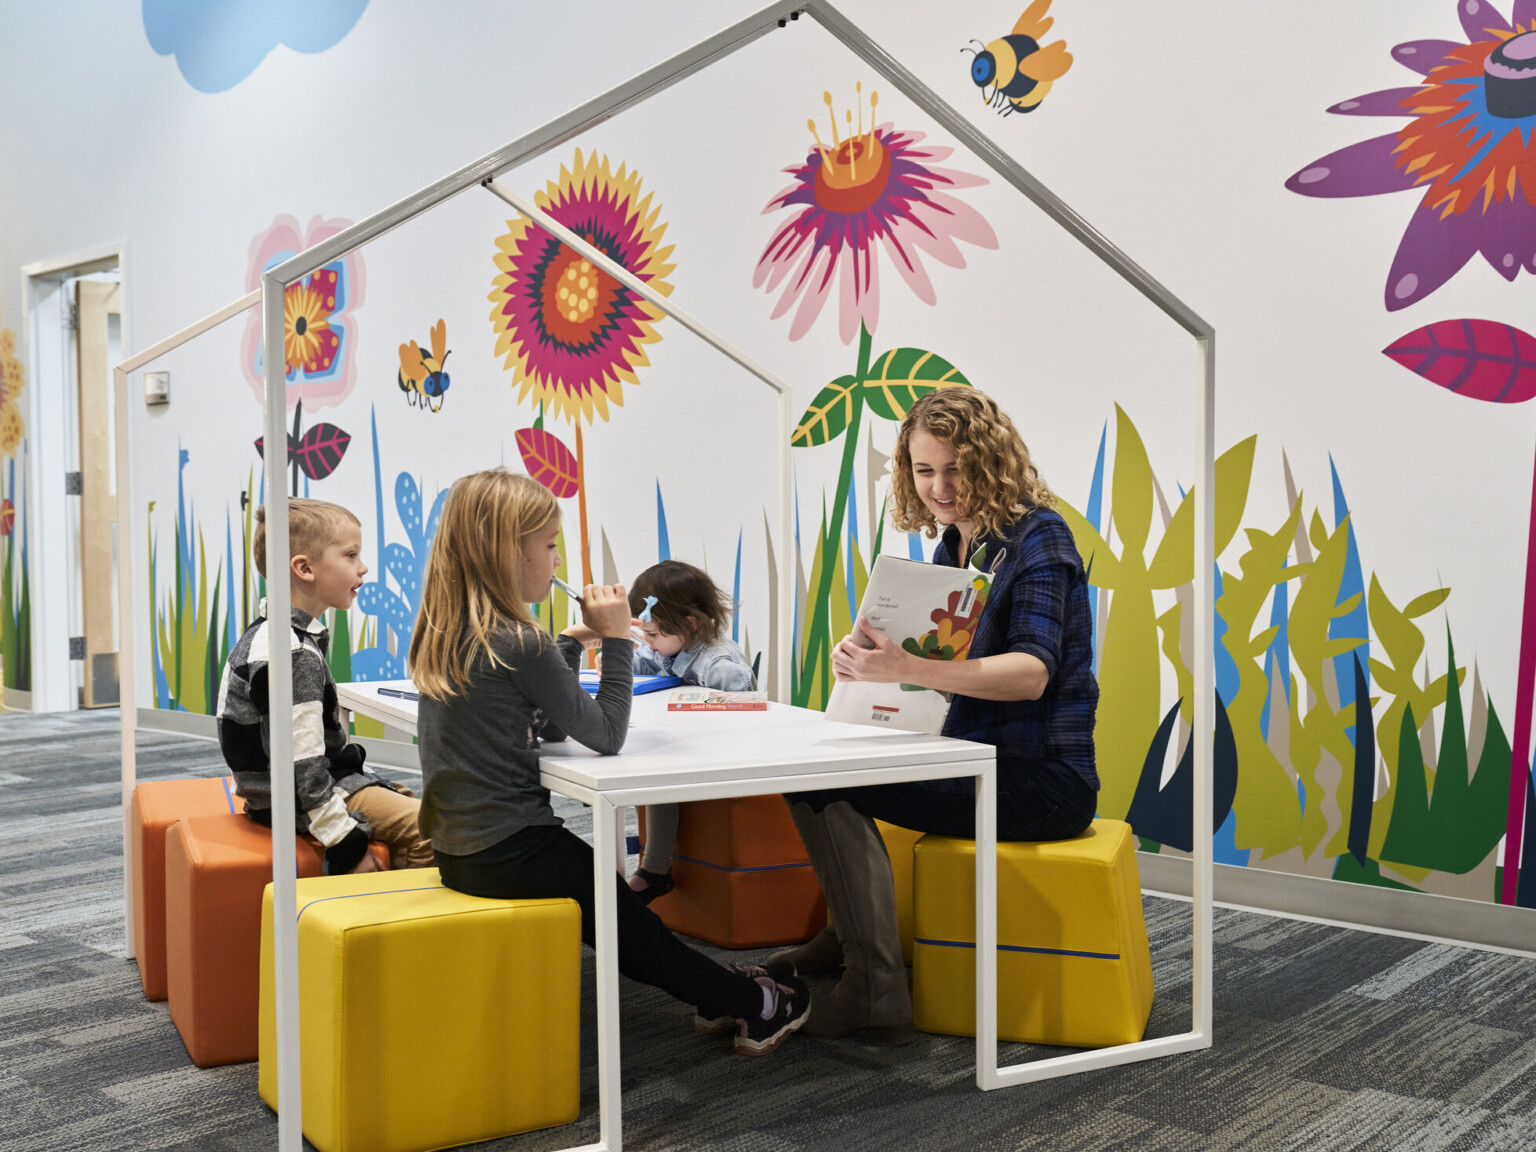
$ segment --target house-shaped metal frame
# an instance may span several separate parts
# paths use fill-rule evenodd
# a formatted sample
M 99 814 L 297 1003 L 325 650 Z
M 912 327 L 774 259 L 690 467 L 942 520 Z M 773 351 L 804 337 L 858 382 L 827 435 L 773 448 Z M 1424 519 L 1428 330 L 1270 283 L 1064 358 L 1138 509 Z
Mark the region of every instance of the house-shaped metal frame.
M 266 443 L 286 443 L 284 296 L 286 287 L 466 190 L 482 185 L 773 388 L 778 396 L 779 541 L 786 557 L 793 537 L 790 475 L 791 391 L 784 381 L 498 181 L 498 177 L 804 15 L 813 19 L 1183 328 L 1196 342 L 1194 426 L 1201 456 L 1195 496 L 1193 726 L 1194 738 L 1193 981 L 1191 1030 L 1177 1035 L 998 1068 L 995 1019 L 977 1021 L 977 1083 L 984 1090 L 1209 1047 L 1212 1027 L 1212 747 L 1214 691 L 1214 329 L 970 124 L 826 0 L 780 0 L 264 273 L 261 288 L 115 367 L 118 444 L 129 446 L 128 374 L 260 302 L 262 308 Z M 279 1093 L 285 1104 L 279 1118 L 279 1147 L 286 1152 L 301 1148 L 295 864 L 292 853 L 276 852 L 274 879 Z M 136 660 L 133 623 L 139 602 L 131 559 L 120 568 L 119 591 L 125 887 L 125 907 L 132 916 L 128 815 L 135 774 Z M 279 660 L 270 667 L 271 753 L 274 792 L 292 791 L 291 666 Z M 617 1039 L 599 1026 L 600 1142 L 586 1148 L 619 1150 Z M 266 469 L 268 570 L 284 571 L 289 551 L 285 469 Z M 788 699 L 792 579 L 779 579 L 779 600 L 770 669 L 775 699 Z M 995 931 L 978 931 L 977 987 L 997 990 Z M 132 524 L 130 451 L 116 453 L 121 524 Z M 285 581 L 268 584 L 269 614 L 279 620 L 289 616 L 290 594 Z M 996 900 L 995 859 L 978 867 L 978 903 Z M 293 809 L 277 804 L 271 834 L 281 842 L 295 834 Z

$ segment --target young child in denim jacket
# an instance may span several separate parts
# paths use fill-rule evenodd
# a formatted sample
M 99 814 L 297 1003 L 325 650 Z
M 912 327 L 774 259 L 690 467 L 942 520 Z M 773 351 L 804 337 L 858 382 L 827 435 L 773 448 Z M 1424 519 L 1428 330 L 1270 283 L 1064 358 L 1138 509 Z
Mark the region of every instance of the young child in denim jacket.
M 750 691 L 756 686 L 751 666 L 742 649 L 723 632 L 734 603 L 702 569 L 669 559 L 644 570 L 628 591 L 636 640 L 634 674 L 679 676 L 685 683 L 722 691 Z M 674 889 L 670 863 L 680 815 L 678 804 L 658 804 L 645 807 L 647 837 L 642 861 L 628 883 L 646 904 Z

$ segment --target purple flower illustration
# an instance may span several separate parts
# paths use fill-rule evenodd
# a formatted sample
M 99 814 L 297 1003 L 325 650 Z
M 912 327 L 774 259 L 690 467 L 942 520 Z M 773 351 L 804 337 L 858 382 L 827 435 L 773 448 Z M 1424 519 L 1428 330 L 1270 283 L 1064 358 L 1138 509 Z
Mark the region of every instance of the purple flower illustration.
M 1478 252 L 1506 279 L 1513 281 L 1522 268 L 1536 273 L 1536 154 L 1531 145 L 1536 126 L 1536 0 L 1515 0 L 1509 21 L 1484 0 L 1456 0 L 1467 43 L 1438 40 L 1409 41 L 1392 48 L 1392 58 L 1425 78 L 1419 85 L 1376 91 L 1332 106 L 1328 111 L 1340 115 L 1410 117 L 1410 122 L 1397 131 L 1358 142 L 1314 161 L 1285 181 L 1287 189 L 1317 198 L 1364 196 L 1414 189 L 1424 194 L 1399 244 L 1385 287 L 1385 306 L 1392 312 L 1423 299 L 1447 282 Z

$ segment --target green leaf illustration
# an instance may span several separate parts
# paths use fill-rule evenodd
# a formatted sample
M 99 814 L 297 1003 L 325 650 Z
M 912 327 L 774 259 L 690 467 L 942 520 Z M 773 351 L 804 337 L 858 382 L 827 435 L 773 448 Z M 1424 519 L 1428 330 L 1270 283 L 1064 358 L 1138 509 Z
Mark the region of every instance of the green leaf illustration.
M 792 435 L 791 444 L 797 447 L 819 446 L 835 439 L 843 433 L 853 419 L 861 400 L 855 377 L 850 374 L 836 379 L 819 392 L 805 411 Z
M 895 421 L 902 420 L 919 397 L 940 388 L 958 386 L 969 386 L 969 381 L 949 362 L 936 354 L 915 348 L 896 348 L 881 355 L 871 365 L 863 386 L 863 398 L 872 411 L 883 418 Z

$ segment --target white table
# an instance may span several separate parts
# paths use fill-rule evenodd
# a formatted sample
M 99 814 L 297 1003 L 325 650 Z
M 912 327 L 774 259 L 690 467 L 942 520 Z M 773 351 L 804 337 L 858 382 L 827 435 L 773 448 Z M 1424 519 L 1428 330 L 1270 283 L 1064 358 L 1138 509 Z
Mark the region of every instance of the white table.
M 663 691 L 634 699 L 629 735 L 621 755 L 603 757 L 571 741 L 543 745 L 541 759 L 542 783 L 549 789 L 592 806 L 594 846 L 616 842 L 622 859 L 618 807 L 970 776 L 976 778 L 977 848 L 977 1082 L 985 1090 L 1018 1080 L 999 1077 L 996 1030 L 996 809 L 995 750 L 987 744 L 832 722 L 818 712 L 771 703 L 766 712 L 668 713 Z M 611 859 L 594 850 L 600 1143 L 582 1149 L 621 1152 L 621 1119 L 616 906 Z M 412 733 L 416 732 L 416 702 L 380 694 L 379 689 L 416 691 L 409 681 L 338 684 L 340 706 Z M 1007 1070 L 1025 1073 L 1033 1064 Z

